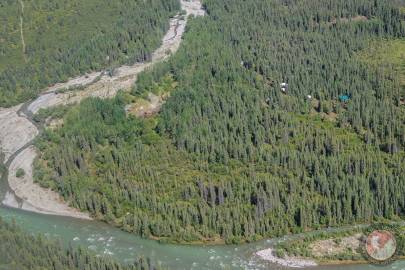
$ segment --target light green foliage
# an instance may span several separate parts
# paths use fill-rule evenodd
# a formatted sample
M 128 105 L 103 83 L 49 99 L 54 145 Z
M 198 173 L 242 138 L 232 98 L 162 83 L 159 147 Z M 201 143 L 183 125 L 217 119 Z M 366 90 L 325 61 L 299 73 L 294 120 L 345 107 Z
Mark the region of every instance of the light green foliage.
M 285 256 L 285 251 L 282 249 L 277 249 L 276 252 L 276 256 L 280 258 L 284 258 Z
M 16 177 L 18 178 L 22 178 L 25 174 L 25 173 L 24 169 L 20 168 L 16 171 Z
M 71 105 L 67 105 L 65 106 L 60 106 L 43 109 L 40 109 L 34 116 L 34 121 L 39 123 L 43 123 L 48 119 L 61 119 L 65 114 L 71 107 Z
M 397 39 L 395 40 L 388 40 L 372 41 L 370 45 L 366 49 L 360 53 L 361 60 L 374 66 L 383 69 L 387 72 L 393 72 L 395 75 L 392 77 L 399 77 L 402 87 L 405 87 L 405 39 Z M 405 97 L 405 92 L 402 92 L 402 97 Z
M 154 82 L 152 74 L 148 73 L 144 73 L 137 81 L 132 90 L 132 94 L 135 96 L 146 96 L 148 93 L 152 93 L 158 96 L 162 96 L 171 92 L 177 87 L 177 83 L 171 74 L 164 75 L 159 82 Z

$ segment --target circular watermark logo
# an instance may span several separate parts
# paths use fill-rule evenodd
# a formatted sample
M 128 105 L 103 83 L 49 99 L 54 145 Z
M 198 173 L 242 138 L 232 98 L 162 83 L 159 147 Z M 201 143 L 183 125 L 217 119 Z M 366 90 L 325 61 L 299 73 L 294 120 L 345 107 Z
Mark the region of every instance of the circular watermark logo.
M 368 234 L 367 238 L 365 242 L 365 251 L 370 261 L 379 264 L 386 264 L 392 262 L 396 254 L 397 250 L 397 243 L 395 237 L 393 233 L 387 230 L 374 230 Z

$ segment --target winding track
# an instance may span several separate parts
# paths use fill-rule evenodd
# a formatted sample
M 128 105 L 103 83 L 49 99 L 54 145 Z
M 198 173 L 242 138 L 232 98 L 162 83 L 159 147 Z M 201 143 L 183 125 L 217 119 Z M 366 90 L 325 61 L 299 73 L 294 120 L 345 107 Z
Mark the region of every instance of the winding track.
M 26 51 L 26 46 L 24 38 L 23 24 L 24 20 L 23 18 L 24 16 L 24 8 L 25 8 L 23 0 L 19 0 L 21 7 L 20 24 L 20 31 L 22 46 L 22 51 L 25 62 L 27 62 Z
M 164 61 L 169 57 L 168 50 L 172 53 L 176 52 L 179 48 L 189 15 L 199 16 L 203 16 L 205 13 L 199 0 L 180 0 L 182 8 L 186 12 L 186 16 L 184 17 L 178 15 L 170 20 L 170 28 L 163 38 L 161 46 L 152 54 L 152 58 L 150 62 L 142 63 L 137 63 L 132 66 L 123 66 L 117 69 L 117 74 L 114 76 L 109 76 L 104 72 L 96 72 L 87 75 L 74 78 L 65 83 L 58 84 L 47 89 L 36 99 L 25 103 L 16 111 L 17 117 L 27 119 L 26 125 L 33 125 L 39 134 L 43 131 L 44 126 L 34 120 L 34 114 L 41 109 L 49 108 L 55 106 L 76 103 L 87 97 L 94 97 L 109 98 L 115 96 L 118 91 L 130 89 L 135 82 L 138 74 L 157 63 Z M 2 175 L 1 180 L 3 189 L 6 189 L 8 199 L 4 199 L 3 204 L 11 207 L 20 208 L 24 208 L 24 205 L 30 205 L 26 210 L 47 214 L 68 216 L 84 218 L 72 210 L 70 214 L 65 211 L 55 212 L 54 209 L 45 209 L 43 205 L 50 204 L 61 203 L 48 198 L 41 198 L 42 201 L 35 205 L 34 199 L 29 202 L 31 190 L 38 190 L 38 185 L 34 189 L 18 191 L 24 194 L 19 194 L 11 188 L 9 182 L 16 172 L 9 170 L 17 159 L 22 160 L 30 158 L 23 156 L 19 156 L 25 154 L 27 149 L 32 148 L 36 137 L 34 136 L 10 155 L 4 164 L 6 168 Z M 76 87 L 83 87 L 84 89 L 80 91 L 70 91 L 70 89 Z M 24 176 L 32 182 L 32 175 Z M 6 195 L 0 193 L 0 198 L 2 201 Z M 4 142 L 5 138 L 0 138 L 0 144 Z M 18 183 L 14 183 L 14 186 L 18 185 Z

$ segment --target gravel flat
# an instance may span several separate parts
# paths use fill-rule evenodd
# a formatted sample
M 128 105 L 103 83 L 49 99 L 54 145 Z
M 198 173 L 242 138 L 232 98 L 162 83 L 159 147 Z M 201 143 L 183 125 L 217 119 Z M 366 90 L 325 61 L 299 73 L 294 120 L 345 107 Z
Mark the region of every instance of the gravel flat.
M 40 110 L 56 106 L 77 103 L 88 97 L 110 98 L 116 95 L 119 90 L 129 90 L 136 81 L 138 74 L 158 63 L 164 61 L 177 51 L 180 46 L 187 22 L 190 15 L 202 17 L 205 13 L 199 0 L 181 0 L 182 9 L 187 12 L 185 16 L 176 16 L 170 20 L 170 28 L 163 38 L 161 46 L 153 53 L 151 62 L 143 63 L 137 63 L 133 65 L 120 67 L 115 70 L 112 77 L 101 71 L 91 73 L 71 79 L 66 82 L 56 84 L 44 90 L 43 94 L 29 104 L 23 104 L 7 109 L 0 109 L 0 147 L 5 156 L 4 164 L 9 165 L 8 181 L 11 190 L 6 193 L 3 204 L 13 207 L 46 214 L 76 217 L 77 218 L 90 219 L 88 215 L 70 207 L 57 193 L 41 187 L 33 182 L 32 167 L 36 154 L 36 150 L 31 141 L 40 133 L 32 120 L 32 115 Z M 25 175 L 20 178 L 16 177 L 16 173 L 19 168 L 25 170 Z M 26 110 L 20 110 L 24 105 L 28 105 Z M 81 90 L 71 90 L 80 86 Z

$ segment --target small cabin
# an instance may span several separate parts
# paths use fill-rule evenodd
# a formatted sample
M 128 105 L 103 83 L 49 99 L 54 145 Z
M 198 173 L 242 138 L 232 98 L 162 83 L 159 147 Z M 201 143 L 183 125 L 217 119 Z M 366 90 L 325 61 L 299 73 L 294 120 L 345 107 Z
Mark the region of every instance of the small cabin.
M 280 84 L 281 90 L 282 92 L 286 92 L 288 89 L 288 84 L 284 82 Z
M 348 102 L 350 100 L 350 96 L 348 95 L 340 95 L 339 98 L 340 101 L 343 102 Z

